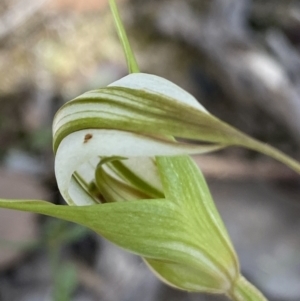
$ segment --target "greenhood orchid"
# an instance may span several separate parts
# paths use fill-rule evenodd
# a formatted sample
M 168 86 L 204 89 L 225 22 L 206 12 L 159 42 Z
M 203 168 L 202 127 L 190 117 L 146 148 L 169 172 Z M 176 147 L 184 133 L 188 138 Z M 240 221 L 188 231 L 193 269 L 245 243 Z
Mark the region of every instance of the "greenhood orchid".
M 42 201 L 0 200 L 0 207 L 36 212 L 78 223 L 88 227 L 119 246 L 142 257 L 153 272 L 166 283 L 177 288 L 193 292 L 204 292 L 224 294 L 236 301 L 261 301 L 267 299 L 241 275 L 237 256 L 225 227 L 215 206 L 202 173 L 188 155 L 205 153 L 231 146 L 240 146 L 261 152 L 278 160 L 300 173 L 300 164 L 279 151 L 244 134 L 210 114 L 193 96 L 166 79 L 153 75 L 140 73 L 122 23 L 114 0 L 110 0 L 111 9 L 124 50 L 130 74 L 104 88 L 88 92 L 66 103 L 56 114 L 53 124 L 53 144 L 55 156 L 55 174 L 60 192 L 69 206 L 57 206 Z

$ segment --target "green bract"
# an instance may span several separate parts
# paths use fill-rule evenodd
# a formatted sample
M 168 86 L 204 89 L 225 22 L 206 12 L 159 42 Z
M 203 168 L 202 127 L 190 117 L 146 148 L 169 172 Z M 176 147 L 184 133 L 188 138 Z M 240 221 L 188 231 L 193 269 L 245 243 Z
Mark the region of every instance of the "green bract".
M 59 206 L 51 205 L 41 201 L 10 201 L 2 202 L 1 207 L 36 212 L 60 218 L 81 224 L 90 228 L 116 244 L 132 252 L 142 256 L 154 272 L 165 282 L 178 288 L 190 291 L 220 293 L 231 295 L 236 291 L 244 293 L 245 289 L 235 285 L 240 282 L 241 277 L 237 258 L 225 228 L 212 200 L 203 176 L 193 161 L 187 156 L 175 157 L 157 157 L 156 162 L 165 197 L 160 199 L 142 200 L 119 202 L 90 206 Z M 262 297 L 255 300 L 266 300 Z M 252 300 L 250 299 L 237 299 L 241 300 Z

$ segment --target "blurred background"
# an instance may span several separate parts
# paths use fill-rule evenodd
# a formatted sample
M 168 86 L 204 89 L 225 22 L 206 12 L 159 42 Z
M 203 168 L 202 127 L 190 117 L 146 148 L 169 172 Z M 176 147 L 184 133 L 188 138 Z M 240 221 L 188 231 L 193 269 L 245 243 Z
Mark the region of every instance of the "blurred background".
M 139 64 L 142 71 L 165 77 L 189 91 L 213 114 L 253 136 L 273 145 L 299 160 L 300 156 L 300 1 L 294 0 L 117 0 Z M 85 91 L 104 86 L 127 74 L 125 61 L 113 24 L 106 0 L 0 0 L 0 197 L 5 198 L 30 198 L 43 199 L 56 203 L 63 203 L 57 190 L 53 170 L 53 156 L 51 144 L 51 125 L 54 114 L 62 104 Z M 222 301 L 226 298 L 199 294 L 188 294 L 167 287 L 153 276 L 138 257 L 130 255 L 83 228 L 75 225 L 31 214 L 0 209 L 0 301 L 70 301 L 136 301 Z M 270 301 L 300 301 L 300 177 L 282 165 L 266 157 L 246 150 L 231 148 L 218 153 L 194 158 L 205 174 L 213 195 L 240 257 L 242 270 L 245 276 L 262 290 Z

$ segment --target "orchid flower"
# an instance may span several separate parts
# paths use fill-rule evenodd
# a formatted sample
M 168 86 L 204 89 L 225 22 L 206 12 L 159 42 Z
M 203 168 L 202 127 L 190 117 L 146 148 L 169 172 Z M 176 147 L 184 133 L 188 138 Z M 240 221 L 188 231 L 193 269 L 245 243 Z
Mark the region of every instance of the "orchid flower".
M 66 103 L 56 114 L 53 124 L 53 144 L 55 156 L 55 173 L 59 191 L 69 206 L 59 206 L 36 200 L 0 200 L 0 207 L 39 213 L 74 222 L 88 227 L 119 246 L 142 257 L 151 270 L 164 282 L 174 287 L 191 292 L 206 292 L 226 295 L 234 301 L 262 301 L 267 299 L 241 275 L 238 258 L 222 220 L 215 206 L 204 178 L 201 172 L 189 155 L 209 152 L 231 146 L 240 146 L 261 152 L 278 160 L 300 173 L 300 164 L 279 151 L 244 134 L 210 114 L 193 96 L 166 79 L 153 75 L 140 73 L 114 0 L 109 0 L 119 36 L 123 46 L 130 74 L 104 88 L 88 92 Z

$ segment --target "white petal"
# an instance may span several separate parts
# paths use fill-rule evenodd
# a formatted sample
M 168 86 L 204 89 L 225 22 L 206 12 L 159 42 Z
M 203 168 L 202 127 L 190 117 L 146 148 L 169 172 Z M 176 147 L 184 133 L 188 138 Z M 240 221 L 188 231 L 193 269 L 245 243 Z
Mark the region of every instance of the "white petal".
M 55 163 L 55 172 L 59 190 L 66 201 L 71 204 L 81 205 L 85 204 L 87 205 L 94 201 L 88 195 L 85 199 L 81 193 L 80 197 L 77 193 L 77 184 L 72 182 L 71 191 L 69 191 L 70 182 L 73 174 L 82 164 L 86 163 L 92 159 L 100 156 L 107 157 L 111 156 L 134 157 L 148 157 L 186 154 L 205 153 L 219 148 L 219 146 L 205 146 L 181 144 L 150 137 L 122 131 L 112 130 L 103 130 L 91 129 L 78 131 L 71 134 L 64 138 L 60 144 L 56 154 Z
M 170 98 L 176 99 L 178 101 L 184 103 L 204 112 L 207 113 L 209 112 L 190 94 L 172 82 L 158 76 L 150 74 L 140 73 L 134 73 L 128 75 L 117 81 L 108 86 L 122 87 L 134 89 L 139 90 L 144 90 L 150 92 L 164 95 Z
M 162 186 L 158 172 L 154 162 L 154 158 L 144 157 L 141 157 L 137 158 L 131 158 L 127 160 L 122 161 L 123 164 L 140 178 L 144 181 L 146 182 L 153 187 L 160 191 L 163 191 Z
M 68 180 L 68 187 L 60 191 L 66 202 L 70 205 L 84 206 L 85 205 L 93 205 L 97 203 L 93 200 L 93 199 L 81 186 L 75 179 L 72 175 L 71 176 Z M 60 185 L 57 178 L 58 187 L 59 186 L 60 188 Z

